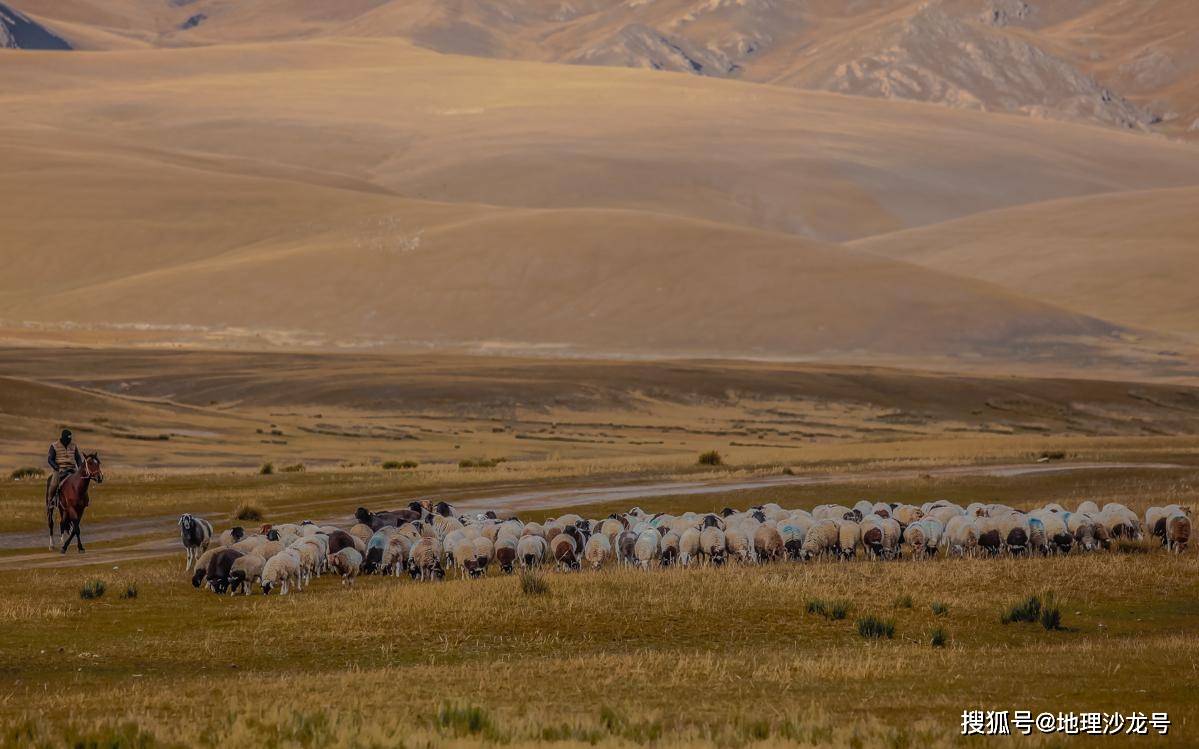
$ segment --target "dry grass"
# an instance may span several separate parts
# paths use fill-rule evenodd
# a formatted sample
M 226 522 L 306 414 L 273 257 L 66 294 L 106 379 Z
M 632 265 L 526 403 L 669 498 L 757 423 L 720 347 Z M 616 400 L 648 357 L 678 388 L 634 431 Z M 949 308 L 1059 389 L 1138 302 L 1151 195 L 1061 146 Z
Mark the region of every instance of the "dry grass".
M 1199 641 L 1191 626 L 1199 610 L 1199 566 L 1195 555 L 1155 554 L 885 563 L 826 563 L 643 572 L 609 569 L 594 573 L 549 575 L 550 593 L 523 597 L 516 576 L 432 583 L 364 577 L 351 592 L 325 578 L 299 596 L 230 599 L 197 592 L 187 585 L 175 561 L 131 564 L 102 575 L 117 590 L 136 583 L 136 600 L 79 601 L 80 571 L 0 572 L 0 634 L 0 666 L 15 685 L 0 706 L 0 722 L 49 745 L 77 734 L 106 736 L 134 725 L 147 741 L 172 741 L 180 708 L 197 720 L 193 743 L 360 746 L 376 743 L 577 742 L 739 746 L 759 741 L 840 746 L 856 735 L 866 745 L 949 745 L 966 707 L 1168 710 L 1179 734 L 1199 717 L 1190 695 L 1197 678 L 1193 669 L 1177 667 L 1199 659 Z M 1019 590 L 1048 590 L 1070 618 L 1067 632 L 1001 625 L 1001 602 Z M 894 639 L 863 641 L 852 619 L 805 616 L 809 600 L 846 600 L 858 613 L 894 621 Z M 896 589 L 913 597 L 912 609 L 890 607 Z M 946 647 L 929 646 L 938 627 L 954 633 Z M 943 617 L 932 612 L 933 601 L 950 606 Z M 859 708 L 876 699 L 888 709 Z

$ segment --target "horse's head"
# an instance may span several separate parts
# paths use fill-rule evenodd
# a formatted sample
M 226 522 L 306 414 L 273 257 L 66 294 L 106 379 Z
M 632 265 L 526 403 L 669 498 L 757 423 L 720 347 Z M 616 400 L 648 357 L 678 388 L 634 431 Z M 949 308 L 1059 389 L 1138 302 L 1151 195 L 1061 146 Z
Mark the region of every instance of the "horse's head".
M 104 474 L 102 470 L 101 463 L 98 453 L 91 453 L 84 456 L 82 475 L 85 478 L 89 478 L 94 480 L 98 483 L 103 483 L 104 479 Z

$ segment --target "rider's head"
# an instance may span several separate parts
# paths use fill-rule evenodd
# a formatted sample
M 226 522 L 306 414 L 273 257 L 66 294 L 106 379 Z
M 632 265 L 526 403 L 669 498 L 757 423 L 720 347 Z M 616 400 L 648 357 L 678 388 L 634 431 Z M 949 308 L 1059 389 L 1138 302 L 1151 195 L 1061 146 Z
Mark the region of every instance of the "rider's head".
M 63 429 L 60 436 L 60 440 L 63 445 L 68 445 L 72 440 L 72 432 L 68 429 Z

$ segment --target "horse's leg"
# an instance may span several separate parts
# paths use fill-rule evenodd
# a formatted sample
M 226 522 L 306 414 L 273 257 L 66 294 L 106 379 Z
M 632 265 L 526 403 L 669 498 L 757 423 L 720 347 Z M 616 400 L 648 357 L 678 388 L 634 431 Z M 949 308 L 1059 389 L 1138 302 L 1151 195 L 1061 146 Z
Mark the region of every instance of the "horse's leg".
M 54 524 L 54 515 L 55 507 L 51 502 L 47 501 L 46 512 L 49 539 L 48 543 L 48 547 L 51 551 L 55 549 Z
M 81 528 L 82 510 L 79 515 L 75 520 L 73 525 L 74 529 L 74 535 L 79 553 L 86 553 L 81 539 Z
M 62 532 L 60 536 L 62 543 L 61 553 L 65 554 L 75 532 L 74 528 L 77 527 L 70 520 L 64 517 L 62 523 Z

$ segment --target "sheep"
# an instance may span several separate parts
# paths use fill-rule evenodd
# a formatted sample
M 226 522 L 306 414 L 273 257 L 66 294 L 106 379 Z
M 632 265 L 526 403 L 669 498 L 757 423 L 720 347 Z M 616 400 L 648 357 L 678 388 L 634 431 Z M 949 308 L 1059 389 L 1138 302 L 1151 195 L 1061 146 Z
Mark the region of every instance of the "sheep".
M 572 534 L 562 532 L 555 536 L 550 543 L 551 552 L 558 568 L 565 570 L 576 570 L 580 569 L 579 557 L 580 547 L 578 542 Z
M 1068 531 L 1074 536 L 1076 544 L 1084 551 L 1092 551 L 1098 546 L 1097 533 L 1098 524 L 1090 514 L 1079 512 L 1069 514 L 1066 519 Z
M 230 572 L 235 561 L 244 555 L 243 552 L 230 548 L 221 548 L 212 558 L 207 566 L 204 581 L 207 586 L 216 593 L 221 594 L 228 589 Z
M 619 533 L 613 544 L 615 558 L 620 564 L 631 565 L 636 563 L 635 552 L 635 546 L 638 533 L 630 530 L 626 530 Z
M 229 547 L 247 554 L 255 552 L 264 544 L 269 540 L 263 535 L 244 536 L 242 539 Z
M 840 530 L 835 522 L 830 519 L 822 519 L 815 522 L 807 531 L 800 552 L 802 559 L 809 560 L 819 556 L 836 554 L 838 547 L 840 535 Z M 864 520 L 868 520 L 872 517 L 877 519 L 877 516 L 869 516 Z
M 327 555 L 328 568 L 342 576 L 342 585 L 352 587 L 361 568 L 363 560 L 362 554 L 355 547 L 349 546 Z
M 260 582 L 266 559 L 255 553 L 248 553 L 235 560 L 231 567 L 229 577 L 229 593 L 234 596 L 239 591 L 245 595 L 249 595 L 251 584 Z
M 600 569 L 612 554 L 612 546 L 611 542 L 607 536 L 601 534 L 597 534 L 590 537 L 585 547 L 584 556 L 586 560 L 593 570 Z
M 1108 536 L 1115 538 L 1126 538 L 1139 541 L 1143 536 L 1143 531 L 1140 520 L 1136 514 L 1122 505 L 1112 505 L 1108 504 L 1096 517 L 1097 522 L 1104 527 Z
M 778 521 L 777 527 L 784 544 L 784 548 L 790 559 L 799 559 L 804 541 L 809 527 L 804 521 L 793 517 Z
M 838 527 L 838 557 L 845 560 L 853 559 L 856 555 L 861 539 L 861 528 L 860 523 L 849 519 L 845 519 L 837 523 Z
M 482 536 L 473 539 L 474 555 L 470 563 L 469 572 L 471 577 L 478 577 L 484 574 L 494 555 L 494 545 L 490 540 Z
M 1167 548 L 1171 551 L 1181 554 L 1185 551 L 1188 544 L 1191 531 L 1191 520 L 1182 510 L 1172 513 L 1166 520 L 1166 536 Z
M 997 518 L 999 528 L 1004 547 L 1010 554 L 1022 554 L 1028 551 L 1031 532 L 1027 516 L 1018 512 L 1011 512 Z
M 218 538 L 218 545 L 224 547 L 231 546 L 241 540 L 245 535 L 244 528 L 237 526 L 223 531 Z
M 334 528 L 327 534 L 328 538 L 328 554 L 334 554 L 344 548 L 353 548 L 361 555 L 365 553 L 365 542 L 347 532 Z
M 515 565 L 518 557 L 517 551 L 518 539 L 507 535 L 499 536 L 494 545 L 494 558 L 501 571 L 506 574 L 511 574 L 514 570 Z
M 859 523 L 861 519 L 874 512 L 874 504 L 868 500 L 859 500 L 852 508 L 857 516 L 857 520 Z
M 1045 540 L 1050 551 L 1056 551 L 1062 553 L 1068 553 L 1073 545 L 1074 539 L 1067 526 L 1064 514 L 1042 510 L 1037 510 L 1029 515 L 1039 520 L 1044 528 Z
M 729 528 L 725 533 L 726 550 L 729 556 L 743 563 L 753 563 L 756 559 L 755 550 L 750 538 L 743 529 L 739 528 Z
M 447 551 L 446 558 L 447 562 L 446 567 L 448 569 L 456 566 L 459 571 L 459 578 L 465 578 L 468 574 L 468 562 L 473 568 L 474 547 L 472 542 L 464 538 L 459 538 L 452 549 L 448 546 L 451 541 L 447 536 Z
M 725 560 L 726 541 L 724 532 L 716 526 L 704 527 L 700 534 L 700 551 L 709 564 L 722 565 Z
M 548 543 L 539 535 L 528 535 L 521 538 L 517 547 L 517 557 L 523 568 L 527 569 L 539 566 L 544 562 L 548 552 Z
M 922 518 L 924 514 L 921 508 L 910 505 L 900 505 L 892 510 L 891 517 L 899 523 L 901 530 Z
M 661 533 L 656 529 L 650 528 L 638 533 L 633 552 L 636 564 L 646 571 L 658 561 L 660 554 Z
M 1097 516 L 1100 512 L 1099 508 L 1095 502 L 1088 500 L 1080 503 L 1076 509 L 1075 512 L 1079 514 L 1085 514 L 1093 516 Z
M 754 531 L 753 538 L 753 550 L 757 561 L 770 562 L 781 561 L 785 553 L 785 546 L 781 535 L 775 526 L 769 523 L 760 524 Z
M 359 523 L 351 527 L 349 531 L 349 534 L 360 540 L 364 545 L 374 535 L 375 531 L 370 525 Z
M 262 557 L 264 560 L 268 560 L 273 556 L 281 551 L 285 548 L 284 544 L 276 539 L 269 538 L 255 550 L 255 553 Z
M 958 556 L 962 556 L 973 553 L 978 545 L 979 531 L 975 519 L 967 515 L 960 515 L 950 519 L 946 524 L 943 537 L 947 555 L 951 553 Z
M 260 578 L 263 595 L 268 595 L 273 588 L 278 587 L 281 595 L 287 595 L 289 591 L 289 584 L 293 584 L 297 590 L 303 590 L 303 584 L 300 573 L 301 561 L 298 553 L 293 549 L 286 549 L 265 562 Z
M 700 555 L 701 551 L 701 534 L 699 530 L 695 528 L 688 528 L 679 535 L 679 562 L 682 566 L 687 567 L 691 565 Z
M 444 578 L 444 570 L 442 566 L 442 549 L 439 541 L 434 538 L 423 536 L 411 549 L 408 563 L 410 575 L 413 579 L 426 580 L 440 579 Z
M 978 548 L 992 555 L 999 555 L 1003 549 L 1003 540 L 1004 534 L 999 519 L 991 516 L 988 508 L 987 514 L 977 517 L 976 524 L 978 531 Z
M 928 537 L 927 528 L 922 521 L 917 521 L 908 526 L 903 532 L 903 540 L 910 546 L 912 558 L 917 559 L 928 555 L 930 548 L 936 549 Z
M 667 531 L 661 538 L 659 543 L 660 547 L 660 555 L 659 560 L 662 567 L 668 567 L 675 563 L 680 557 L 681 537 L 676 533 L 672 531 Z
M 178 523 L 179 524 L 181 541 L 186 551 L 185 571 L 191 570 L 201 555 L 208 549 L 213 537 L 213 528 L 210 522 L 200 517 L 185 513 L 180 516 Z
M 861 540 L 863 547 L 867 549 L 874 558 L 891 559 L 899 556 L 899 545 L 902 535 L 902 530 L 898 522 L 893 517 L 883 518 L 876 515 L 872 515 L 863 519 L 861 526 Z M 809 530 L 809 538 L 815 528 Z
M 212 559 L 223 547 L 217 546 L 205 551 L 196 561 L 193 566 L 193 575 L 191 580 L 193 587 L 200 588 L 206 577 L 208 567 Z

